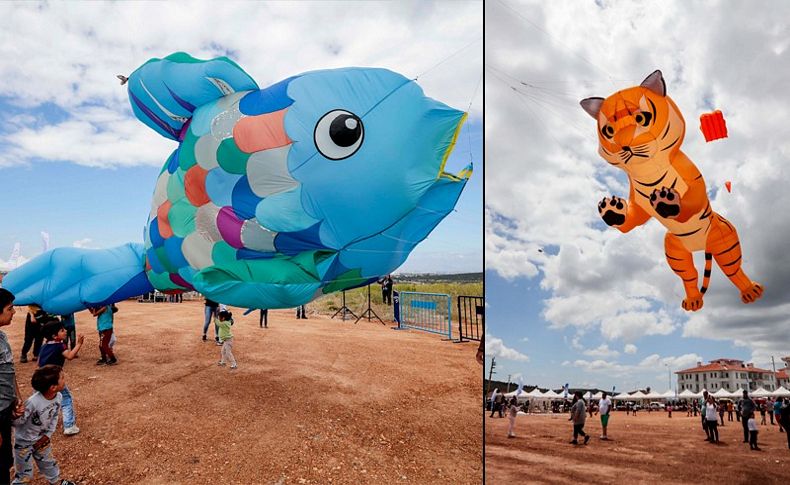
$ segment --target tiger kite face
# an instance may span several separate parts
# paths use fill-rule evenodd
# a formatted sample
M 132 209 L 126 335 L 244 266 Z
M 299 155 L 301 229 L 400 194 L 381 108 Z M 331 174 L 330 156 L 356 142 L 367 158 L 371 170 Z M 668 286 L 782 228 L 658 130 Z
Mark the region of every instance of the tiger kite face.
M 587 98 L 581 101 L 581 105 L 586 112 L 598 121 L 599 153 L 608 162 L 630 173 L 649 164 L 668 165 L 671 157 L 679 148 L 682 143 L 685 131 L 685 122 L 676 105 L 666 94 L 666 87 L 661 72 L 657 70 L 649 76 L 638 86 L 619 91 L 605 99 L 599 97 Z

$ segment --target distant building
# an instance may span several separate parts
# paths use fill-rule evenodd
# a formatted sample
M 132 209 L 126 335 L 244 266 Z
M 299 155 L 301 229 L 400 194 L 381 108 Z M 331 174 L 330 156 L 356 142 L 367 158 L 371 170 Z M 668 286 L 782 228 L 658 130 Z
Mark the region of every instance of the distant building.
M 761 387 L 768 391 L 772 391 L 783 384 L 787 388 L 788 378 L 787 368 L 777 371 L 775 376 L 773 371 L 755 367 L 752 363 L 744 363 L 744 361 L 733 359 L 716 359 L 704 365 L 699 360 L 696 367 L 677 371 L 677 388 L 679 393 L 687 389 L 697 393 L 705 389 L 712 393 L 722 388 L 730 392 L 742 389 L 753 391 Z M 783 358 L 786 364 L 790 365 L 790 357 Z M 777 379 L 781 380 L 778 384 Z
M 785 387 L 786 389 L 790 389 L 790 356 L 786 356 L 781 359 L 785 364 L 785 367 L 781 369 L 778 369 L 776 375 L 779 385 Z

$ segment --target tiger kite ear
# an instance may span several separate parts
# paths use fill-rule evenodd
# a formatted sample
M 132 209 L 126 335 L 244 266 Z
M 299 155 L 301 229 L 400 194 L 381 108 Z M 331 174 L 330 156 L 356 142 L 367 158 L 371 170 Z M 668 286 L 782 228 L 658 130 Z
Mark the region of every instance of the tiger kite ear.
M 666 96 L 666 87 L 664 79 L 662 74 L 660 70 L 656 70 L 643 80 L 643 82 L 639 85 L 648 89 L 661 96 Z
M 592 97 L 584 99 L 580 102 L 581 107 L 593 118 L 597 120 L 602 105 L 604 101 L 604 98 L 598 97 Z

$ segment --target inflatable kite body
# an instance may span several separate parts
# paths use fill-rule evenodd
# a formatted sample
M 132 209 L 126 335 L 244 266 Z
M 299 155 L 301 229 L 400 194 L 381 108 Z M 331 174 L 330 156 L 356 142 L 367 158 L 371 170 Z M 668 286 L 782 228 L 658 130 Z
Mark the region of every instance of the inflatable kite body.
M 677 106 L 666 94 L 665 82 L 660 71 L 655 71 L 638 86 L 620 91 L 607 98 L 588 98 L 581 101 L 582 108 L 598 121 L 599 154 L 610 164 L 626 172 L 631 187 L 628 200 L 614 196 L 604 198 L 597 206 L 603 221 L 625 233 L 643 224 L 653 217 L 666 227 L 665 252 L 669 266 L 682 279 L 686 295 L 681 305 L 685 310 L 696 311 L 703 307 L 703 296 L 708 286 L 713 259 L 739 290 L 744 303 L 753 302 L 762 296 L 763 287 L 748 278 L 741 267 L 742 255 L 738 235 L 733 225 L 711 209 L 701 173 L 680 149 L 685 133 L 685 123 Z M 704 250 L 706 260 L 702 287 L 698 288 L 698 274 L 693 262 L 692 252 Z
M 471 172 L 471 165 L 455 176 L 443 170 L 466 114 L 426 97 L 414 81 L 385 69 L 351 68 L 306 72 L 261 90 L 243 70 L 225 57 L 203 62 L 181 52 L 162 59 L 151 59 L 127 78 L 131 106 L 138 119 L 162 135 L 180 143 L 168 158 L 156 182 L 143 244 L 131 244 L 109 250 L 54 249 L 5 276 L 4 286 L 17 295 L 17 304 L 38 303 L 49 312 L 64 313 L 113 302 L 157 289 L 170 293 L 195 290 L 218 302 L 248 308 L 283 308 L 301 305 L 323 294 L 369 284 L 403 264 L 410 252 L 453 208 Z

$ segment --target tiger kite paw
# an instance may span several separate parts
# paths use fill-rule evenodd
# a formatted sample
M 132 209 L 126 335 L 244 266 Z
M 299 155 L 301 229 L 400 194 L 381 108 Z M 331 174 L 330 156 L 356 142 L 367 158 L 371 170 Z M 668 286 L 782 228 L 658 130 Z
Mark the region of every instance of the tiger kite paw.
M 684 310 L 689 311 L 696 311 L 700 310 L 703 306 L 703 297 L 701 293 L 697 296 L 689 296 L 683 300 L 681 305 Z
M 605 196 L 598 205 L 599 214 L 607 225 L 612 226 L 617 226 L 621 225 L 625 222 L 627 210 L 627 201 L 614 195 L 610 198 Z
M 659 189 L 655 189 L 650 196 L 650 203 L 654 210 L 663 218 L 672 219 L 676 218 L 680 212 L 680 194 L 673 188 L 662 187 Z
M 752 282 L 752 286 L 741 292 L 741 298 L 742 302 L 746 304 L 754 302 L 762 296 L 764 289 L 759 283 Z

